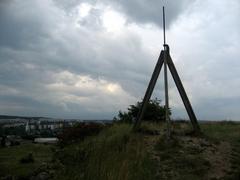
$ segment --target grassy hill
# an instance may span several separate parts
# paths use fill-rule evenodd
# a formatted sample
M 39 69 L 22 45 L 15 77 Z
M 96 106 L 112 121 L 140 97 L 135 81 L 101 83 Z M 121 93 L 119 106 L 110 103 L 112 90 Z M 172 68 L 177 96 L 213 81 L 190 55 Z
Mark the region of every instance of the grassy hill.
M 0 115 L 0 120 L 3 119 L 22 119 L 33 120 L 31 119 L 37 120 L 42 118 L 46 118 L 44 117 L 33 117 L 27 116 L 29 117 L 23 116 L 16 116 L 4 115 Z
M 0 172 L 0 176 L 11 175 L 25 177 L 26 179 L 42 173 L 45 173 L 49 179 L 57 179 L 112 180 L 123 180 L 127 179 L 132 180 L 141 179 L 145 180 L 164 179 L 205 179 L 240 179 L 240 124 L 228 122 L 220 122 L 216 123 L 205 123 L 201 125 L 204 135 L 200 137 L 195 137 L 188 133 L 190 128 L 189 124 L 185 123 L 173 123 L 174 129 L 171 140 L 167 141 L 165 137 L 165 124 L 158 124 L 144 123 L 140 132 L 136 133 L 132 132 L 130 124 L 116 124 L 103 130 L 98 135 L 89 137 L 82 141 L 76 141 L 67 145 L 61 146 L 51 146 L 31 144 L 14 147 L 0 149 L 0 169 L 5 171 Z M 29 151 L 34 152 L 33 157 L 37 160 L 30 164 L 22 164 L 18 161 Z M 28 170 L 31 165 L 31 171 Z

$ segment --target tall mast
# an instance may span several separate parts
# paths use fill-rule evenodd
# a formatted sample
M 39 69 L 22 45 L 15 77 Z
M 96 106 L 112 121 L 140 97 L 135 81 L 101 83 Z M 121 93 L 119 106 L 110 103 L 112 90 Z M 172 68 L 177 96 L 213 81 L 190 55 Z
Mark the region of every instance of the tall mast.
M 167 65 L 167 55 L 168 51 L 167 53 L 166 41 L 165 26 L 165 9 L 163 5 L 163 31 L 164 45 L 163 43 L 164 49 L 164 78 L 165 94 L 165 118 L 167 125 L 167 137 L 169 140 L 170 136 L 170 125 L 169 108 L 169 103 L 168 86 L 168 82 Z
M 164 41 L 164 45 L 166 44 L 166 40 L 165 27 L 165 8 L 163 5 L 163 35 Z M 164 47 L 165 50 L 165 46 Z

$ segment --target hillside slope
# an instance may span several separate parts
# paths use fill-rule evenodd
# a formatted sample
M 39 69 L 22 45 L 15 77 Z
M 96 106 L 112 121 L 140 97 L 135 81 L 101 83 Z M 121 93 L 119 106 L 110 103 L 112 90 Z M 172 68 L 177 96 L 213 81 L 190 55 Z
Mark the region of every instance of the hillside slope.
M 228 179 L 238 179 L 240 175 L 239 161 L 240 163 L 240 124 L 222 123 L 203 124 L 202 127 L 205 135 L 201 137 L 196 137 L 184 134 L 189 130 L 189 125 L 184 123 L 179 123 L 175 124 L 173 136 L 170 141 L 166 141 L 163 124 L 147 124 L 142 125 L 142 133 L 133 133 L 129 124 L 117 124 L 106 130 L 96 137 L 92 137 L 78 144 L 73 144 L 65 147 L 59 152 L 58 160 L 64 166 L 65 170 L 58 175 L 57 179 L 108 179 L 117 180 L 128 179 L 132 180 L 139 179 Z
M 35 178 L 40 174 L 45 174 L 46 179 L 60 179 L 109 180 L 132 180 L 177 179 L 182 180 L 191 179 L 240 179 L 240 124 L 236 123 L 231 123 L 224 122 L 220 123 L 206 123 L 201 125 L 204 135 L 200 137 L 195 137 L 188 134 L 190 128 L 188 123 L 173 123 L 174 130 L 170 141 L 166 141 L 164 124 L 158 124 L 144 123 L 140 132 L 136 133 L 132 132 L 130 124 L 116 124 L 105 129 L 95 136 L 88 137 L 84 140 L 77 141 L 60 146 L 32 145 L 28 144 L 28 149 L 24 145 L 0 149 L 0 168 L 5 171 L 0 174 L 3 177 L 10 174 L 13 178 L 20 175 L 26 179 Z M 22 155 L 28 153 L 27 149 L 32 150 L 31 146 L 38 147 L 34 149 L 33 155 L 36 160 L 31 164 L 22 164 L 18 162 Z M 29 166 L 34 168 L 29 170 Z M 38 149 L 41 150 L 38 154 Z

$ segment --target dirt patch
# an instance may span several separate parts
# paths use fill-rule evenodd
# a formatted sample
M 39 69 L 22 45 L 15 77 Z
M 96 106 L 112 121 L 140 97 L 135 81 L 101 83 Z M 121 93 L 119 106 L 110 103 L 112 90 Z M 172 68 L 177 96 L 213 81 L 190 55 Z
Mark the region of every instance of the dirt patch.
M 199 137 L 185 136 L 178 136 L 174 137 L 174 142 L 168 142 L 164 139 L 163 135 L 157 135 L 155 136 L 145 136 L 145 143 L 152 157 L 157 163 L 158 168 L 156 176 L 162 179 L 169 179 L 173 178 L 178 179 L 188 178 L 193 179 L 223 179 L 231 169 L 231 154 L 232 150 L 231 145 L 227 142 L 222 141 L 217 143 L 211 141 L 206 138 Z M 157 145 L 160 148 L 156 148 Z
M 151 153 L 151 157 L 156 160 L 160 160 L 159 153 L 160 152 L 156 151 L 155 146 L 159 140 L 160 135 L 155 135 L 157 136 L 146 136 L 144 137 L 144 141 L 148 151 L 149 152 Z
M 205 179 L 220 179 L 226 176 L 229 171 L 230 171 L 231 167 L 231 161 L 230 163 L 231 157 L 231 153 L 232 149 L 230 143 L 222 141 L 223 142 L 215 143 L 211 142 L 204 138 L 188 137 L 181 137 L 180 139 L 184 144 L 185 147 L 189 149 L 195 150 L 195 151 L 200 153 L 205 159 L 209 161 L 210 165 L 210 168 L 207 173 Z
M 227 142 L 221 142 L 220 144 L 215 147 L 215 151 L 213 151 L 210 149 L 206 149 L 205 153 L 204 151 L 204 156 L 208 159 L 211 164 L 211 168 L 212 167 L 208 173 L 207 177 L 210 179 L 212 178 L 220 179 L 226 176 L 229 171 L 230 173 L 231 167 L 231 161 L 230 163 L 231 155 L 231 145 Z

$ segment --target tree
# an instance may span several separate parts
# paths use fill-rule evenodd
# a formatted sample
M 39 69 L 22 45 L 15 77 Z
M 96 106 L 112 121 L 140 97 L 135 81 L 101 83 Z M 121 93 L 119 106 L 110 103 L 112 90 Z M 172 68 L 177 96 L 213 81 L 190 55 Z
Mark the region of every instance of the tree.
M 165 119 L 165 107 L 160 105 L 161 101 L 156 98 L 157 99 L 150 100 L 148 104 L 146 110 L 144 114 L 143 120 L 148 121 L 157 121 L 155 122 L 164 121 Z M 142 105 L 142 101 L 140 102 L 138 102 L 134 105 L 130 105 L 127 112 L 125 112 L 119 111 L 118 118 L 115 117 L 114 120 L 118 120 L 122 122 L 132 123 L 134 119 L 138 118 L 137 117 L 137 115 Z M 171 114 L 170 108 L 169 110 L 169 114 Z

